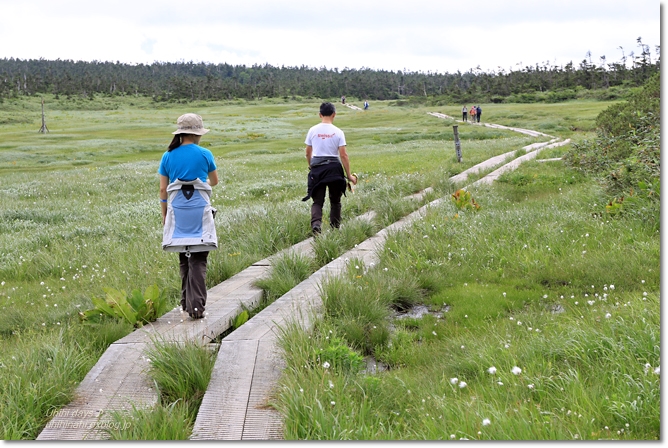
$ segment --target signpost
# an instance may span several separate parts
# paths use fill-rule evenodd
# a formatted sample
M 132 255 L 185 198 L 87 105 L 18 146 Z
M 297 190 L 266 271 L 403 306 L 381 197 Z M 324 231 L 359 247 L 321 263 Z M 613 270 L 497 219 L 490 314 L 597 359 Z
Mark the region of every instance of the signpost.
M 460 163 L 462 162 L 462 157 L 461 146 L 458 133 L 458 125 L 453 125 L 454 136 L 455 146 L 457 158 Z

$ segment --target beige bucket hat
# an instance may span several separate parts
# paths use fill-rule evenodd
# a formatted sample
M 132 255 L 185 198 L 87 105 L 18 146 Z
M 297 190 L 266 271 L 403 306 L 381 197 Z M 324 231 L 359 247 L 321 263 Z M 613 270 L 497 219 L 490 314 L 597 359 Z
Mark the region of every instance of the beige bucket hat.
M 171 134 L 186 134 L 203 135 L 209 132 L 209 129 L 204 128 L 203 123 L 202 117 L 196 114 L 192 113 L 187 113 L 180 116 L 177 120 L 177 127 L 178 129 Z

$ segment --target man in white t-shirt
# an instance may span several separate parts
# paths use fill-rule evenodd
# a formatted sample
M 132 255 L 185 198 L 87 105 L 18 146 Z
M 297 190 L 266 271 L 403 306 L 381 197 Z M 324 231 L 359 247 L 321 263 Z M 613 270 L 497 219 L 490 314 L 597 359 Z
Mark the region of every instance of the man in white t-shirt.
M 357 177 L 351 173 L 349 160 L 346 148 L 345 134 L 337 127 L 333 123 L 336 113 L 334 105 L 329 102 L 323 102 L 320 107 L 320 123 L 310 128 L 306 137 L 306 158 L 309 165 L 308 188 L 307 196 L 301 200 L 313 199 L 311 210 L 311 227 L 314 235 L 321 233 L 322 215 L 326 190 L 329 189 L 330 209 L 330 227 L 338 228 L 341 221 L 341 197 L 345 192 L 348 180 L 354 185 L 357 183 Z

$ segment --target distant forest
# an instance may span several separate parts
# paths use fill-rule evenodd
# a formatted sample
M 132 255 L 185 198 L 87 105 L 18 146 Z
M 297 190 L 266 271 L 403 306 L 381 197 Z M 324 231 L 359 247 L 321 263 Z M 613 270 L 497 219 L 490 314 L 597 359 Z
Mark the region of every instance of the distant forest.
M 259 65 L 254 66 L 185 62 L 159 62 L 137 65 L 115 62 L 30 59 L 0 58 L 0 100 L 26 95 L 52 94 L 58 96 L 91 98 L 95 95 L 139 95 L 151 97 L 156 101 L 177 101 L 276 98 L 336 98 L 342 96 L 371 100 L 439 98 L 455 102 L 529 102 L 540 101 L 557 102 L 575 98 L 579 91 L 596 89 L 614 92 L 641 85 L 660 69 L 660 47 L 656 46 L 654 60 L 649 47 L 638 38 L 639 53 L 623 55 L 619 62 L 608 62 L 603 55 L 594 63 L 590 52 L 577 66 L 571 62 L 561 67 L 546 63 L 515 69 L 484 72 L 478 67 L 463 73 L 404 72 L 366 69 L 337 69 Z

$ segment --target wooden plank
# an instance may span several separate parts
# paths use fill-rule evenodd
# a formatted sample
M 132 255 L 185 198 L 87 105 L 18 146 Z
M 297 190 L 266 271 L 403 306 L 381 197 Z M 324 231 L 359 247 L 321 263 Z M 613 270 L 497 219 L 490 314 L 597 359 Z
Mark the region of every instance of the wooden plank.
M 222 340 L 210 382 L 201 404 L 193 429 L 192 440 L 241 440 L 256 360 L 259 341 L 249 340 L 232 341 Z

